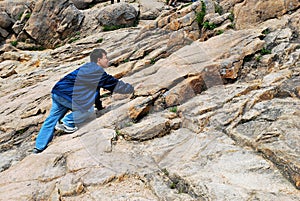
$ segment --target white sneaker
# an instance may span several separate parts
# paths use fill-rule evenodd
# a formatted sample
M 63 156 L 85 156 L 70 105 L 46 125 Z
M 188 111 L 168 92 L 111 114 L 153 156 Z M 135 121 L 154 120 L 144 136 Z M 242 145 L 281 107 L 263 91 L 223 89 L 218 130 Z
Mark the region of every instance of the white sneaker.
M 72 133 L 78 130 L 78 127 L 70 127 L 65 125 L 65 124 L 57 122 L 56 126 L 55 127 L 56 130 L 65 132 L 66 133 Z

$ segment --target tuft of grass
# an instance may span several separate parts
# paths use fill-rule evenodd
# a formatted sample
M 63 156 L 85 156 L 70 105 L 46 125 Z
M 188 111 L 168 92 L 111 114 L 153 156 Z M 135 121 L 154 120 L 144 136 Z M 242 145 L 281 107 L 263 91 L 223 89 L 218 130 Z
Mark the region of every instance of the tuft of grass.
M 231 10 L 229 17 L 228 18 L 232 23 L 234 20 L 234 14 Z
M 219 35 L 223 34 L 224 32 L 224 30 L 218 30 L 216 34 Z
M 165 168 L 161 170 L 163 171 L 162 172 L 167 176 L 169 175 L 169 173 L 167 169 Z
M 171 190 L 172 189 L 175 189 L 176 187 L 176 183 L 174 182 L 173 181 L 170 185 Z
M 222 6 L 218 5 L 220 4 L 215 3 L 215 13 L 217 13 L 221 15 L 223 14 L 223 10 Z
M 211 30 L 215 29 L 217 27 L 214 23 L 204 22 L 203 25 L 204 28 Z
M 254 55 L 248 55 L 244 57 L 243 61 L 246 62 L 250 62 L 252 60 L 253 56 Z
M 264 55 L 271 54 L 271 50 L 264 47 L 264 49 L 263 47 L 260 53 L 262 54 L 260 55 Z
M 12 41 L 10 42 L 12 46 L 16 47 L 18 45 L 18 41 Z
M 151 58 L 150 63 L 150 64 L 154 65 L 152 64 L 155 64 L 156 60 L 153 58 Z
M 120 136 L 121 134 L 120 130 L 115 130 L 117 136 Z
M 256 61 L 259 62 L 261 60 L 262 56 L 263 55 L 259 55 L 255 57 Z
M 98 43 L 102 43 L 103 42 L 103 38 L 99 38 L 96 42 Z
M 81 37 L 77 36 L 72 38 L 68 41 L 68 43 L 72 43 L 80 39 L 80 38 Z
M 232 29 L 236 28 L 235 27 L 235 24 L 233 23 L 231 23 L 228 27 Z
M 266 35 L 270 33 L 270 31 L 267 27 L 267 29 L 263 30 L 262 34 Z
M 129 127 L 135 124 L 133 123 L 135 122 L 129 121 L 131 122 L 126 122 L 125 125 L 125 127 Z
M 31 13 L 27 13 L 25 16 L 26 21 L 27 20 L 31 17 Z
M 173 106 L 175 107 L 171 107 L 169 111 L 175 113 L 177 113 L 178 109 L 177 106 Z
M 111 31 L 119 29 L 127 27 L 124 25 L 104 25 L 103 27 L 103 31 Z
M 22 13 L 19 13 L 17 19 L 20 20 L 21 20 L 22 16 L 24 12 L 20 12 Z
M 206 13 L 206 6 L 204 2 L 202 0 L 201 2 L 202 6 L 201 11 L 196 13 L 196 20 L 199 25 L 202 25 L 204 17 Z

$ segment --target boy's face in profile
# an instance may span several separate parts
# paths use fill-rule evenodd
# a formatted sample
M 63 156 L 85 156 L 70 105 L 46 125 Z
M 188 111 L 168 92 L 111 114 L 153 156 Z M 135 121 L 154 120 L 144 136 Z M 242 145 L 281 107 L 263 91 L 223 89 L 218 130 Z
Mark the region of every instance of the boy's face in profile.
M 97 63 L 98 65 L 104 68 L 107 68 L 109 64 L 109 58 L 108 60 L 106 53 L 105 55 L 104 53 L 102 58 L 98 58 Z

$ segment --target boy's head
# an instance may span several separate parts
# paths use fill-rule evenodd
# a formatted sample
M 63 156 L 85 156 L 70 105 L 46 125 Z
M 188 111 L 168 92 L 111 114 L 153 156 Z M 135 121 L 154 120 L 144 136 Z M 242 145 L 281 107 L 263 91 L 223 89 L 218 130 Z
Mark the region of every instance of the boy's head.
M 91 52 L 90 57 L 90 61 L 96 63 L 100 66 L 104 68 L 107 68 L 108 67 L 108 63 L 107 52 L 103 49 L 95 49 Z

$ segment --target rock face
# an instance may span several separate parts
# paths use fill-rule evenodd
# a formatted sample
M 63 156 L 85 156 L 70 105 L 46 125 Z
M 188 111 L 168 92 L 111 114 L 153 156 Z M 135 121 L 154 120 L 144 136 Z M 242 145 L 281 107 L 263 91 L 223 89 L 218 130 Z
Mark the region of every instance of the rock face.
M 255 26 L 261 22 L 266 21 L 264 20 L 271 19 L 276 17 L 280 17 L 283 15 L 288 12 L 296 9 L 300 7 L 300 2 L 297 0 L 290 0 L 286 1 L 282 0 L 274 0 L 276 1 L 271 0 L 263 1 L 263 2 L 252 0 L 246 0 L 241 3 L 234 6 L 234 12 L 236 19 L 236 27 L 239 29 L 243 29 Z
M 0 33 L 7 33 L 7 43 L 0 47 L 0 200 L 194 200 L 287 200 L 300 201 L 300 140 L 299 136 L 300 120 L 300 60 L 299 37 L 300 33 L 299 6 L 297 1 L 286 1 L 286 5 L 279 1 L 224 0 L 220 1 L 206 0 L 190 4 L 179 1 L 178 7 L 169 7 L 161 1 L 156 1 L 154 10 L 145 9 L 148 4 L 143 1 L 110 5 L 106 1 L 80 12 L 70 1 L 40 1 L 30 4 L 16 4 L 13 8 L 5 1 L 1 2 L 3 13 Z M 98 47 L 106 49 L 112 64 L 107 72 L 136 87 L 133 95 L 107 94 L 102 90 L 104 110 L 99 111 L 75 133 L 68 135 L 56 132 L 53 140 L 45 151 L 39 154 L 32 154 L 36 136 L 51 107 L 51 88 L 61 77 L 89 60 L 89 52 Z M 138 27 L 126 28 L 104 32 L 97 18 L 100 12 L 127 5 L 136 9 L 143 6 L 141 16 L 155 16 L 155 9 L 161 10 L 161 15 L 140 20 Z M 62 40 L 64 34 L 72 35 L 75 29 L 80 29 L 77 40 L 53 49 L 39 51 L 29 50 L 38 40 L 50 45 Z M 9 42 L 17 40 L 28 29 L 27 42 L 18 41 L 16 46 Z M 15 18 L 17 10 L 24 12 L 21 19 Z M 82 0 L 75 3 L 85 5 L 92 1 Z M 34 26 L 42 22 L 44 32 L 37 33 L 42 27 Z M 262 19 L 256 16 L 263 8 Z M 268 9 L 272 2 L 277 8 Z M 29 20 L 24 16 L 32 11 Z M 49 13 L 47 18 L 38 18 Z M 46 36 L 52 36 L 50 40 L 45 40 Z
M 137 19 L 138 13 L 133 6 L 130 5 L 125 3 L 118 3 L 120 4 L 115 4 L 104 8 L 100 11 L 98 16 L 97 18 L 100 24 L 100 25 L 109 26 L 113 26 L 111 25 L 118 26 L 122 26 L 120 25 L 126 26 L 130 26 L 134 25 L 134 24 Z
M 67 0 L 61 1 L 49 1 L 39 0 L 36 4 L 32 14 L 33 16 L 29 18 L 24 28 L 27 34 L 40 44 L 47 48 L 53 48 L 60 43 L 56 40 L 64 39 L 72 34 L 77 31 L 84 17 L 82 13 L 76 9 L 76 7 Z

